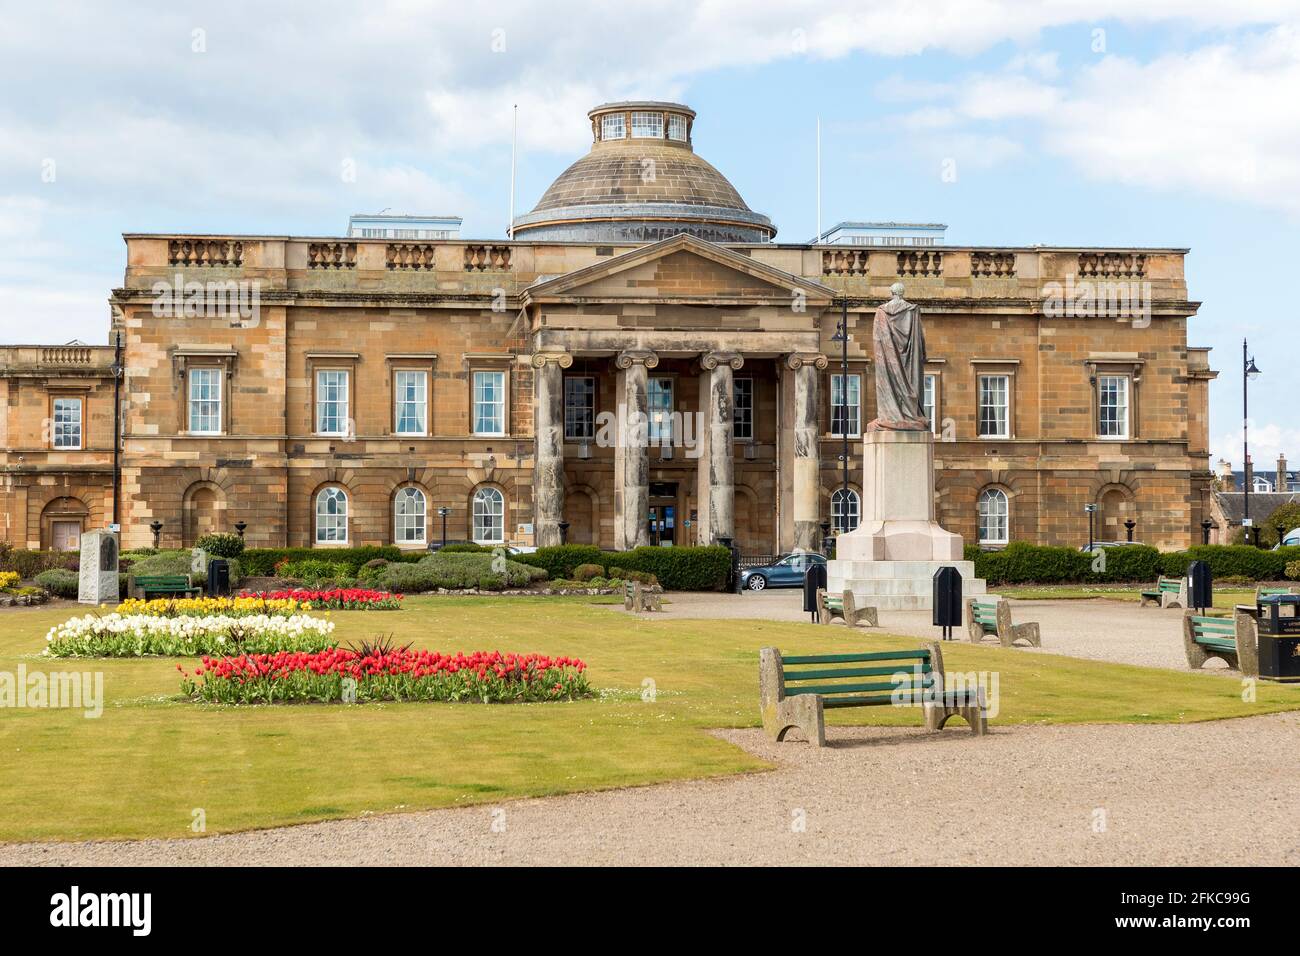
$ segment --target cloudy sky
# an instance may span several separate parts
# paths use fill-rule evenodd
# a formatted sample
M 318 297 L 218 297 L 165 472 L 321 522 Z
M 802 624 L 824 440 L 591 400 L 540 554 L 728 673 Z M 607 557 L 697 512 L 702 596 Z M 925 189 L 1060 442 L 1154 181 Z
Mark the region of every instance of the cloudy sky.
M 816 232 L 814 169 L 816 117 L 823 128 L 823 223 L 853 218 L 946 221 L 950 243 L 1187 246 L 1190 296 L 1205 303 L 1191 325 L 1190 344 L 1214 346 L 1213 453 L 1240 461 L 1240 341 L 1247 336 L 1264 374 L 1252 387 L 1252 450 L 1261 466 L 1281 452 L 1300 462 L 1300 313 L 1290 292 L 1300 227 L 1300 1 L 1064 0 L 1040 4 L 1003 0 L 840 0 L 657 0 L 653 3 L 432 3 L 409 0 L 298 3 L 238 2 L 31 3 L 3 0 L 0 70 L 0 341 L 107 341 L 107 292 L 122 281 L 125 231 L 340 235 L 353 211 L 459 213 L 467 237 L 502 237 L 508 220 L 511 106 L 519 104 L 519 210 L 530 208 L 548 182 L 588 147 L 587 108 L 605 100 L 635 97 L 682 100 L 697 109 L 696 147 L 780 228 L 779 240 L 806 241 Z

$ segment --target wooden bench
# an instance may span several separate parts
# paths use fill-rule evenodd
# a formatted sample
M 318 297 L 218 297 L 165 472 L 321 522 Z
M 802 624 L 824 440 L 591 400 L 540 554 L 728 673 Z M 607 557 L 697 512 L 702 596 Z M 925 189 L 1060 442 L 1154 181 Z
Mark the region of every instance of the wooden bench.
M 1142 590 L 1140 606 L 1145 606 L 1149 603 L 1153 603 L 1163 608 L 1174 606 L 1186 608 L 1187 604 L 1187 583 L 1186 578 L 1169 578 L 1161 576 L 1154 587 L 1150 590 Z
M 148 600 L 151 594 L 189 597 L 201 594 L 203 589 L 192 585 L 188 575 L 157 575 L 153 576 L 134 576 L 129 579 L 128 594 Z
M 1184 643 L 1189 668 L 1200 669 L 1211 657 L 1217 657 L 1246 676 L 1255 678 L 1259 675 L 1257 623 L 1251 615 L 1236 612 L 1232 618 L 1200 616 L 1188 610 L 1184 615 Z
M 982 687 L 945 690 L 942 656 L 938 642 L 928 642 L 919 649 L 822 655 L 783 656 L 776 647 L 762 648 L 759 658 L 760 706 L 764 730 L 773 741 L 782 742 L 790 729 L 798 729 L 809 742 L 818 747 L 825 745 L 824 709 L 832 708 L 876 706 L 922 706 L 926 730 L 938 732 L 953 715 L 964 718 L 976 736 L 987 732 L 987 707 Z
M 1257 606 L 1261 597 L 1292 594 L 1300 594 L 1300 586 L 1278 587 L 1269 587 L 1257 586 L 1255 600 Z
M 830 625 L 835 617 L 840 617 L 848 627 L 860 624 L 873 627 L 879 626 L 877 608 L 869 606 L 858 608 L 853 593 L 846 590 L 840 595 L 829 594 L 825 589 L 817 589 L 818 624 Z
M 989 635 L 996 636 L 1004 647 L 1014 646 L 1016 641 L 1023 641 L 1033 647 L 1041 647 L 1040 625 L 1036 622 L 1028 622 L 1020 624 L 1012 624 L 1009 602 L 1005 599 L 982 601 L 970 597 L 966 603 L 966 624 L 970 643 L 978 643 Z
M 660 594 L 638 581 L 628 580 L 624 586 L 625 610 L 634 611 L 638 613 L 646 611 L 662 611 Z

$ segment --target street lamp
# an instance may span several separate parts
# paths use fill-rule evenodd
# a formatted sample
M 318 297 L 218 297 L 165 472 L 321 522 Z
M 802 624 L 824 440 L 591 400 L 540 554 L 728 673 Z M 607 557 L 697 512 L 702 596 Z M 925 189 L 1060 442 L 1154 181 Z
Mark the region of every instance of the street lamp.
M 444 506 L 437 509 L 437 513 L 442 519 L 441 523 L 442 529 L 441 535 L 442 539 L 442 547 L 445 548 L 447 544 L 447 528 L 446 526 L 447 518 L 450 513 L 450 508 Z
M 154 520 L 149 526 L 153 535 L 153 549 L 158 551 L 160 539 L 160 534 L 164 524 L 158 520 Z
M 1206 519 L 1201 522 L 1201 526 L 1203 538 L 1203 544 L 1208 546 L 1211 530 L 1214 526 L 1213 521 Z
M 234 525 L 235 529 L 241 541 L 244 537 L 247 526 L 247 523 L 241 520 Z
M 1089 542 L 1087 550 L 1091 553 L 1094 549 L 1094 542 L 1095 538 L 1094 531 L 1094 518 L 1095 514 L 1098 509 L 1098 505 L 1094 503 L 1086 503 L 1083 508 L 1088 515 L 1089 523 Z
M 1134 530 L 1136 526 L 1136 521 L 1131 518 L 1124 521 L 1124 526 L 1126 530 L 1127 542 L 1132 543 L 1134 539 Z
M 567 532 L 570 526 L 570 522 L 566 521 L 562 521 L 557 524 L 561 535 L 561 546 L 565 545 L 567 542 Z
M 1243 529 L 1249 529 L 1253 523 L 1250 516 L 1250 492 L 1251 478 L 1249 466 L 1248 439 L 1248 382 L 1259 376 L 1260 372 L 1253 358 L 1248 353 L 1247 340 L 1243 338 L 1242 364 L 1243 374 L 1243 524 Z M 1255 545 L 1258 546 L 1258 531 L 1254 531 Z M 1243 532 L 1248 535 L 1250 530 Z

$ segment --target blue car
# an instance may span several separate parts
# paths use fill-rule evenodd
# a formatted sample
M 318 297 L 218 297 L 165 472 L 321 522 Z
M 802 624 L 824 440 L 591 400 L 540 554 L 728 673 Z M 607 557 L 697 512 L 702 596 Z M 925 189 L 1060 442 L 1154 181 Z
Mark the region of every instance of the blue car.
M 742 590 L 760 591 L 769 588 L 802 587 L 806 571 L 813 564 L 826 564 L 826 558 L 819 554 L 808 552 L 787 554 L 767 565 L 743 570 L 740 577 Z

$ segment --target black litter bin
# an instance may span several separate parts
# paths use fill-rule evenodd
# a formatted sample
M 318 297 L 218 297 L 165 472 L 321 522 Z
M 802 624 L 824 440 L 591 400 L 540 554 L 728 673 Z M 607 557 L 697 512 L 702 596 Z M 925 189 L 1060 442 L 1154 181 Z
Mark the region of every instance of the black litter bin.
M 811 614 L 815 622 L 818 610 L 817 599 L 817 590 L 826 588 L 827 580 L 827 569 L 825 564 L 821 562 L 813 562 L 805 572 L 803 588 L 803 610 Z
M 1261 677 L 1289 681 L 1300 680 L 1300 595 L 1274 595 L 1260 598 L 1257 603 L 1259 670 Z
M 962 578 L 957 568 L 950 566 L 942 566 L 935 571 L 932 580 L 932 624 L 943 629 L 943 639 L 952 639 L 952 628 L 961 626 L 963 614 L 962 605 Z
M 210 596 L 226 596 L 230 594 L 230 571 L 228 561 L 223 559 L 211 559 L 208 563 L 206 594 Z
M 1187 574 L 1189 599 L 1188 603 L 1191 608 L 1206 609 L 1213 606 L 1213 585 L 1211 569 L 1207 561 L 1195 560 L 1188 565 Z

